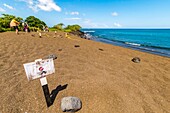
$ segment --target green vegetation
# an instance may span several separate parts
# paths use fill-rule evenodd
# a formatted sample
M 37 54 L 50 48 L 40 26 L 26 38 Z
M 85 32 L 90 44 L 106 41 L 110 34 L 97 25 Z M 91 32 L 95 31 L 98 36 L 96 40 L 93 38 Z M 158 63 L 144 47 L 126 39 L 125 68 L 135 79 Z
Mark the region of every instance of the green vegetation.
M 53 29 L 54 28 L 58 30 L 63 30 L 64 23 L 63 25 L 63 23 L 58 23 L 60 24 L 54 25 Z
M 19 26 L 18 26 L 21 31 L 23 28 L 22 23 L 24 22 L 23 18 L 14 16 L 15 15 L 4 14 L 3 13 L 1 18 L 0 16 L 0 32 L 2 32 L 14 30 L 10 28 L 10 23 L 12 19 L 14 19 L 19 22 L 20 22 Z M 25 21 L 26 22 L 28 23 L 30 30 L 35 31 L 39 30 L 41 29 L 42 31 L 43 27 L 47 26 L 46 25 L 45 22 L 44 22 L 37 18 L 33 16 L 30 16 L 26 18 Z
M 81 29 L 81 26 L 77 25 L 78 24 L 72 25 L 68 25 L 67 27 L 63 28 L 64 24 L 62 23 L 58 23 L 60 24 L 55 25 L 51 28 L 48 30 L 53 31 L 63 31 L 67 32 L 78 31 Z
M 6 14 L 2 14 L 2 17 L 0 17 L 0 32 L 9 31 L 11 31 L 10 24 L 11 20 L 15 18 L 17 20 L 15 21 L 21 22 L 23 19 L 21 17 L 17 17 L 13 15 Z M 19 28 L 23 26 L 21 25 L 20 23 Z
M 48 31 L 60 31 L 57 29 L 52 27 L 48 29 L 50 30 Z
M 44 27 L 46 26 L 45 22 L 44 22 L 37 18 L 33 16 L 30 16 L 26 18 L 25 21 L 26 22 L 27 22 L 30 28 L 30 30 L 37 30 L 41 29 L 42 31 L 43 27 Z
M 0 32 L 4 32 L 5 31 L 4 28 L 3 29 L 0 25 Z
M 81 26 L 80 26 L 76 24 L 77 25 L 69 25 L 65 28 L 63 29 L 67 32 L 78 31 L 81 29 Z
M 10 28 L 10 23 L 12 19 L 14 19 L 19 22 L 20 22 L 19 26 L 19 30 L 22 30 L 23 28 L 22 24 L 23 22 L 27 22 L 28 25 L 30 30 L 33 31 L 42 30 L 47 26 L 46 23 L 39 19 L 33 16 L 31 16 L 27 17 L 24 21 L 23 18 L 14 16 L 15 15 L 3 14 L 2 15 L 0 18 L 0 32 L 10 31 L 14 29 Z M 54 27 L 49 28 L 50 31 L 61 31 L 68 32 L 77 31 L 81 29 L 81 26 L 77 25 L 78 24 L 73 25 L 69 25 L 64 28 L 63 26 L 65 25 L 63 23 L 59 23 L 59 24 L 52 26 Z

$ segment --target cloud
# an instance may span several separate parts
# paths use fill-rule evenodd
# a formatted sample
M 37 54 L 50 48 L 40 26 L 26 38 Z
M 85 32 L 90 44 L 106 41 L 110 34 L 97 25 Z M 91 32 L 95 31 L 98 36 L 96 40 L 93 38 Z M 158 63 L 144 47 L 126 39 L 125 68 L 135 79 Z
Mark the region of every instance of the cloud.
M 84 23 L 90 24 L 91 22 L 91 20 L 90 19 L 86 19 L 85 18 Z
M 54 10 L 60 12 L 61 10 L 61 8 L 57 5 L 56 4 L 53 0 L 18 0 L 21 1 L 26 2 L 27 3 L 29 8 L 30 8 L 34 11 L 36 12 L 40 10 L 46 11 L 50 11 Z
M 111 13 L 112 16 L 118 16 L 118 13 L 116 12 Z
M 74 15 L 79 15 L 79 12 L 72 12 L 69 14 Z
M 5 12 L 5 10 L 4 9 L 0 7 L 0 12 Z
M 4 3 L 3 5 L 8 8 L 12 10 L 15 9 L 13 7 L 8 5 Z
M 122 25 L 118 23 L 114 23 L 114 27 L 122 27 Z
M 80 13 L 76 11 L 74 12 L 65 12 L 66 15 L 69 15 L 67 14 L 72 15 L 79 15 Z
M 103 23 L 104 24 L 98 23 L 93 23 L 85 25 L 91 28 L 110 28 L 108 25 Z
M 65 18 L 65 20 L 81 20 L 81 18 L 76 17 L 74 18 Z
M 41 9 L 45 11 L 50 11 L 54 10 L 57 11 L 61 11 L 61 8 L 57 5 L 55 4 L 53 0 L 39 0 L 39 4 L 36 5 Z
M 94 22 L 89 19 L 84 19 L 81 25 L 85 28 L 112 28 L 110 26 L 104 23 L 98 23 Z

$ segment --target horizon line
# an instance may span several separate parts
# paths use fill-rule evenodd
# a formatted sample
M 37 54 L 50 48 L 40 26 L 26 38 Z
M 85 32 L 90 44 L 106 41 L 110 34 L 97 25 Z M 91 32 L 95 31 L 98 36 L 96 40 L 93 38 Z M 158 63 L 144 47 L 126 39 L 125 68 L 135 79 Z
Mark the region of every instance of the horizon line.
M 141 27 L 133 28 L 130 27 L 126 28 L 83 28 L 83 27 L 80 29 L 170 29 L 170 27 L 164 27 L 166 28 L 160 27 L 155 27 L 157 28 L 153 27 L 155 28 L 150 27 L 152 28 L 145 28 Z

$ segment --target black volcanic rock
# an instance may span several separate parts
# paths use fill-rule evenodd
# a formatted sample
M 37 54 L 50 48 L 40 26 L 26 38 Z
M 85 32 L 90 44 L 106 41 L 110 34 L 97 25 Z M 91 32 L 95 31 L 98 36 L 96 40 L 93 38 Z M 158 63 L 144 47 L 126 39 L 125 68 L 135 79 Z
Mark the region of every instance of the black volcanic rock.
M 86 38 L 86 37 L 85 33 L 79 30 L 78 31 L 74 31 L 70 32 L 71 34 L 76 35 L 82 38 Z
M 135 63 L 139 63 L 141 61 L 139 57 L 135 57 L 131 60 Z

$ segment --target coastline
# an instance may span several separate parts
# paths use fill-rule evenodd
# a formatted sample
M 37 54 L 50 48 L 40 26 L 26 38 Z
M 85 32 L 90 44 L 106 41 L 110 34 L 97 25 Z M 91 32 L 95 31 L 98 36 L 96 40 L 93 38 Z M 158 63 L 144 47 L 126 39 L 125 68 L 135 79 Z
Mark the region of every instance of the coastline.
M 105 43 L 123 47 L 132 49 L 136 50 L 153 54 L 163 56 L 170 58 L 170 46 L 167 40 L 168 40 L 170 29 L 99 29 L 95 28 L 97 29 L 82 29 L 82 31 L 86 33 L 87 37 L 89 37 L 94 40 L 99 42 L 103 42 Z
M 0 82 L 0 100 L 0 112 L 15 112 L 19 113 L 28 112 L 42 112 L 61 113 L 60 104 L 61 99 L 66 96 L 76 96 L 80 98 L 83 106 L 81 110 L 76 113 L 102 113 L 106 112 L 111 113 L 128 113 L 138 112 L 142 113 L 149 112 L 170 112 L 169 104 L 170 106 L 170 69 L 170 60 L 169 58 L 151 54 L 117 46 L 112 45 L 79 38 L 78 36 L 70 35 L 71 39 L 65 38 L 64 32 L 59 32 L 55 35 L 53 31 L 42 35 L 42 38 L 39 38 L 38 33 L 21 33 L 17 35 L 13 32 L 8 32 L 4 33 L 0 33 L 0 47 L 1 51 L 0 56 L 1 59 L 0 64 L 1 77 Z M 56 54 L 58 59 L 54 60 L 56 72 L 57 73 L 47 76 L 50 92 L 60 85 L 68 84 L 67 88 L 59 92 L 55 99 L 54 104 L 48 108 L 46 106 L 45 100 L 40 83 L 38 79 L 28 82 L 24 71 L 23 64 L 34 61 L 36 59 L 43 58 L 50 54 Z M 139 57 L 142 61 L 137 64 L 130 60 L 135 57 Z M 73 45 L 81 45 L 77 49 Z M 62 52 L 58 50 L 62 48 Z
M 157 48 L 156 47 L 157 50 L 155 50 L 155 48 L 150 47 L 148 47 L 142 46 L 138 44 L 125 42 L 124 44 L 124 42 L 116 41 L 112 41 L 105 39 L 101 39 L 93 38 L 95 39 L 91 39 L 98 42 L 102 42 L 108 44 L 115 45 L 113 46 L 118 46 L 131 49 L 140 51 L 152 54 L 161 56 L 165 57 L 170 58 L 170 49 L 169 51 L 167 50 L 162 50 L 164 51 L 166 52 L 160 52 L 163 51 L 160 49 L 162 48 Z M 158 50 L 160 50 L 161 50 L 161 51 L 157 51 Z

